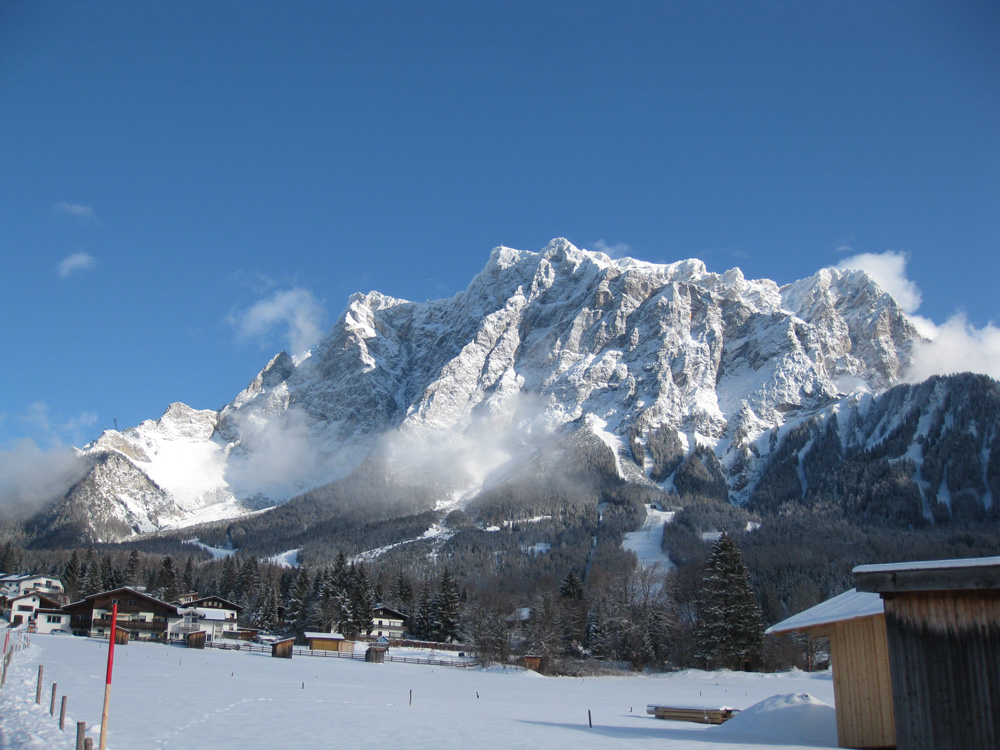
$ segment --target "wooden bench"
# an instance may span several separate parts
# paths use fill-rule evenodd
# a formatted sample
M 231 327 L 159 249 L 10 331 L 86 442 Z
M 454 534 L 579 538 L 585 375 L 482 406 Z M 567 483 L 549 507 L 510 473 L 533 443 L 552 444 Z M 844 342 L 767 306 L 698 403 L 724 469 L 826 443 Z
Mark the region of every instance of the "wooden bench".
M 659 719 L 681 721 L 708 724 L 721 724 L 734 716 L 740 710 L 727 707 L 709 706 L 668 706 L 649 704 L 647 708 L 647 713 L 653 715 Z

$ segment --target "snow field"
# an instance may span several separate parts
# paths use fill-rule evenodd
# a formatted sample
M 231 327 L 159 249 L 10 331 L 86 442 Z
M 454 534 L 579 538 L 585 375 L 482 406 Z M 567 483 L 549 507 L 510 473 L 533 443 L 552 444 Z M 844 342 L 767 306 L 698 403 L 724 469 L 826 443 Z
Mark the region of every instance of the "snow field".
M 147 643 L 134 643 L 116 649 L 107 747 L 122 750 L 213 747 L 272 748 L 362 747 L 379 741 L 414 748 L 478 747 L 535 748 L 540 746 L 588 748 L 659 747 L 668 739 L 673 750 L 725 750 L 770 746 L 777 740 L 786 748 L 837 746 L 831 707 L 834 692 L 829 674 L 789 673 L 774 675 L 689 671 L 662 675 L 553 679 L 517 669 L 462 669 L 296 656 L 288 661 L 246 651 L 194 650 Z M 106 642 L 67 636 L 33 636 L 30 648 L 15 655 L 6 687 L 0 695 L 0 748 L 74 748 L 75 721 L 87 720 L 89 735 L 98 739 L 107 653 Z M 658 720 L 646 714 L 647 703 L 703 703 L 746 708 L 770 697 L 772 704 L 727 725 L 716 727 Z M 66 733 L 59 733 L 57 717 L 47 715 L 52 680 L 70 698 Z M 37 665 L 44 664 L 43 706 L 34 705 Z M 588 728 L 588 709 L 595 725 Z

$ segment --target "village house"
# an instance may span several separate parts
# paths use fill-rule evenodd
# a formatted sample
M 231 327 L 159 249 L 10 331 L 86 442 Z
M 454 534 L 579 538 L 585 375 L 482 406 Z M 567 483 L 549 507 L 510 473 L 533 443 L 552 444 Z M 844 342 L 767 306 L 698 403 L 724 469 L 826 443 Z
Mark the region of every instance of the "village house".
M 30 574 L 12 575 L 0 576 L 0 594 L 10 598 L 22 595 L 32 591 L 36 591 L 60 602 L 64 601 L 65 593 L 63 585 L 58 577 Z
M 14 626 L 33 623 L 35 621 L 37 612 L 41 609 L 53 609 L 58 610 L 60 606 L 58 602 L 36 591 L 30 592 L 7 598 L 3 611 L 3 616 Z
M 190 633 L 204 632 L 206 642 L 211 643 L 224 638 L 237 638 L 238 629 L 238 618 L 243 608 L 216 595 L 189 601 L 179 608 L 177 616 L 170 618 L 167 631 L 167 638 L 171 641 L 185 640 Z
M 393 609 L 383 605 L 379 605 L 374 609 L 372 619 L 373 625 L 370 635 L 377 636 L 384 636 L 390 639 L 402 639 L 404 632 L 404 624 L 407 619 L 405 615 Z
M 63 609 L 71 615 L 70 626 L 74 635 L 106 637 L 110 635 L 112 606 L 118 604 L 117 627 L 128 630 L 133 639 L 146 640 L 165 640 L 170 618 L 179 618 L 177 607 L 131 588 L 123 588 L 97 593 L 77 602 L 66 605 Z

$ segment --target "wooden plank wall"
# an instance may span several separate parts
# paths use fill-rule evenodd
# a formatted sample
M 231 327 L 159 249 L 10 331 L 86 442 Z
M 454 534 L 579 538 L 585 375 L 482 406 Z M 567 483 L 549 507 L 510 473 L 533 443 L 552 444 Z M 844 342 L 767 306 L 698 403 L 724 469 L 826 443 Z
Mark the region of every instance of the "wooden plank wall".
M 895 702 L 897 739 L 900 750 L 938 750 L 1000 747 L 1000 590 L 986 590 L 897 593 L 884 596 Z
M 838 740 L 840 747 L 859 748 L 886 748 L 895 746 L 895 726 L 885 619 L 882 615 L 834 623 L 827 631 L 830 639 L 833 668 Z

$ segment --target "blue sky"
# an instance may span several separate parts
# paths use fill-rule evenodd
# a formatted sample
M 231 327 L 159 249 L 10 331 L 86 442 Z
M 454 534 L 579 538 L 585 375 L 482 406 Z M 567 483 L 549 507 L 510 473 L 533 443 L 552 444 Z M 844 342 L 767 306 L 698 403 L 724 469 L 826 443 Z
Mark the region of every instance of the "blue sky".
M 1000 5 L 993 2 L 527 2 L 39 3 L 15 0 L 0 5 L 0 302 L 5 365 L 0 370 L 0 448 L 80 445 L 117 421 L 122 428 L 159 415 L 172 400 L 203 408 L 221 408 L 281 349 L 304 345 L 335 321 L 351 292 L 374 290 L 415 301 L 450 296 L 465 287 L 499 243 L 533 251 L 560 235 L 585 248 L 607 247 L 654 263 L 697 257 L 718 272 L 739 265 L 747 276 L 789 282 L 865 253 L 910 300 L 909 309 L 932 325 L 966 335 L 956 349 L 997 347 L 1000 199 Z

